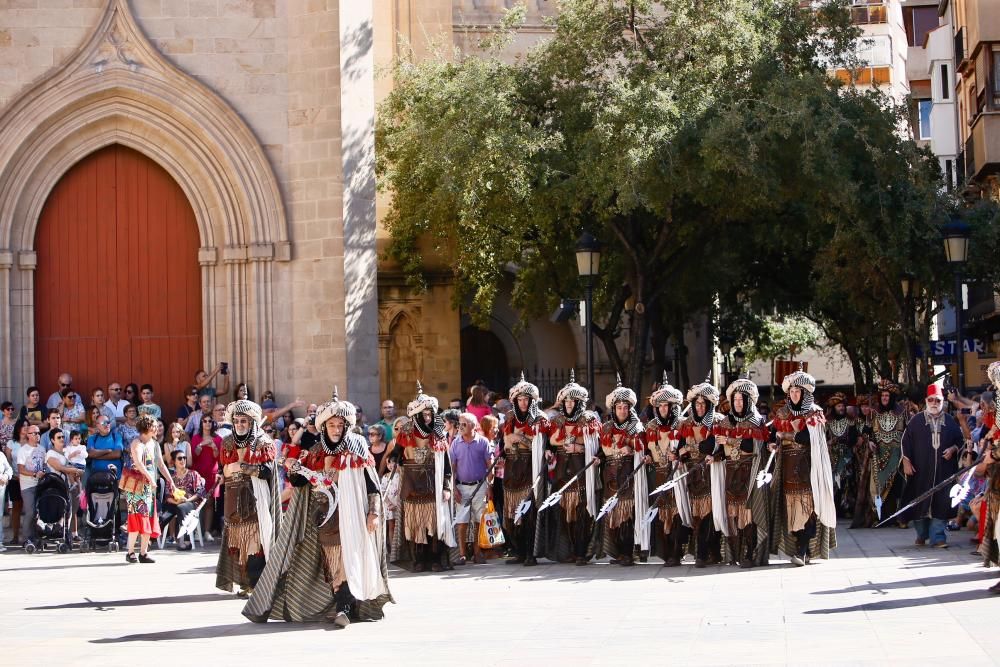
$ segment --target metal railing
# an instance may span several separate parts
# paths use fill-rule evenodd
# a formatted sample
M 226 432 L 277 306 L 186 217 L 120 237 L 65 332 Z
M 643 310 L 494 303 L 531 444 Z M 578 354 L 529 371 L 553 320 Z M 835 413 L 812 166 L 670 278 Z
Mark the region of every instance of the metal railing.
M 540 368 L 536 366 L 525 371 L 525 378 L 538 387 L 542 404 L 554 403 L 557 392 L 569 382 L 570 368 Z M 576 383 L 586 385 L 585 369 L 576 369 Z M 517 374 L 511 375 L 508 386 L 511 387 L 520 380 L 520 370 Z
M 856 25 L 864 25 L 883 24 L 888 23 L 888 11 L 885 5 L 878 4 L 876 5 L 864 5 L 851 7 L 852 24 Z

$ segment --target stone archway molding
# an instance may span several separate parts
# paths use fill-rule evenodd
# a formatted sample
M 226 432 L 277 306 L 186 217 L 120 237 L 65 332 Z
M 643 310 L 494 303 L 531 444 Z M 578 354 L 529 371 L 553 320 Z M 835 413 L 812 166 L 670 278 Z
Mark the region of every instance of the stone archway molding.
M 290 260 L 288 226 L 278 181 L 259 141 L 237 112 L 213 91 L 166 60 L 145 37 L 132 15 L 127 0 L 109 0 L 101 18 L 81 47 L 61 66 L 29 87 L 0 114 L 0 317 L 12 324 L 0 329 L 0 389 L 17 392 L 37 380 L 34 376 L 33 291 L 34 239 L 40 214 L 49 193 L 65 172 L 87 154 L 116 142 L 141 152 L 160 164 L 180 185 L 194 209 L 199 231 L 204 298 L 205 366 L 227 358 L 234 372 L 257 386 L 271 386 L 274 374 L 271 334 L 272 307 L 271 262 Z

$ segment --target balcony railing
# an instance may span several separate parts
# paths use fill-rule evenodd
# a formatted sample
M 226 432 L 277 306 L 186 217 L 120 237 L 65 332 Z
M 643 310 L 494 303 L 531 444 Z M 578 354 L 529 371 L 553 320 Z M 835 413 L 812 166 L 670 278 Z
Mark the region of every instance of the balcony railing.
M 883 24 L 888 23 L 888 12 L 886 5 L 877 4 L 875 5 L 869 5 L 855 6 L 851 8 L 852 23 L 856 25 L 864 25 Z
M 891 83 L 891 68 L 887 66 L 880 66 L 876 67 L 863 67 L 851 70 L 843 69 L 836 69 L 835 76 L 846 84 L 853 84 L 859 86 L 877 85 L 882 85 Z

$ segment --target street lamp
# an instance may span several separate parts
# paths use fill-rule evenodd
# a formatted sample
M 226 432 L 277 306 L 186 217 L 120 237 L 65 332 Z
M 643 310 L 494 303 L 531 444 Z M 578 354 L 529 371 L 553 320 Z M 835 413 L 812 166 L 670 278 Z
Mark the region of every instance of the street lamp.
M 734 359 L 734 370 L 738 377 L 741 375 L 745 367 L 745 363 L 746 359 L 744 352 L 738 348 L 734 353 L 733 357 Z
M 959 393 L 964 394 L 965 388 L 963 322 L 962 273 L 962 268 L 968 258 L 968 244 L 971 233 L 971 228 L 959 218 L 953 217 L 942 229 L 942 236 L 947 260 L 954 268 L 955 293 L 954 297 L 956 330 L 956 351 L 958 382 L 957 386 Z
M 723 385 L 727 385 L 730 381 L 730 353 L 732 349 L 732 340 L 727 337 L 720 337 L 719 345 L 723 358 Z
M 590 395 L 594 397 L 594 359 L 592 333 L 592 320 L 593 292 L 594 282 L 599 270 L 601 244 L 597 239 L 587 232 L 583 232 L 577 242 L 575 251 L 578 271 L 579 275 L 586 280 L 586 331 L 585 335 L 586 345 L 588 388 Z
M 908 299 L 913 292 L 916 280 L 915 274 L 909 271 L 905 271 L 900 278 L 902 293 L 904 300 Z

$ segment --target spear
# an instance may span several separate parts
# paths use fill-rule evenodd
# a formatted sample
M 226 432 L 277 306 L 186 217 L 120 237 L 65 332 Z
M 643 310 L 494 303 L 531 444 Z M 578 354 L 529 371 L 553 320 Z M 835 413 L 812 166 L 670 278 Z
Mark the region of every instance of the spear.
M 645 461 L 641 461 L 633 469 L 619 487 L 619 490 L 604 503 L 595 519 L 595 523 L 599 521 L 618 504 L 619 494 L 628 487 L 632 479 L 638 470 L 643 467 Z
M 571 485 L 587 470 L 600 460 L 596 456 L 592 461 L 578 472 L 564 485 L 557 491 L 549 495 L 541 505 L 538 511 L 539 513 L 559 503 L 562 497 L 563 492 Z
M 963 475 L 974 469 L 983 459 L 981 456 L 976 462 L 962 469 L 935 485 L 889 517 L 876 524 L 876 528 L 884 525 L 891 521 L 905 512 L 943 489 Z M 953 501 L 957 494 L 954 488 L 951 493 Z

